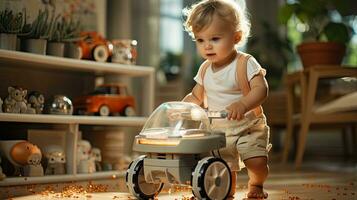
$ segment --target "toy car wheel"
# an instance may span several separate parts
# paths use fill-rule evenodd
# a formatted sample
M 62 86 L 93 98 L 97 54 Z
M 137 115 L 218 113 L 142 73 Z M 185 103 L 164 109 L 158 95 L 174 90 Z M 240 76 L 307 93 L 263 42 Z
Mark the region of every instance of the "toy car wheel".
M 96 46 L 93 50 L 93 56 L 94 60 L 99 62 L 103 62 L 107 61 L 108 57 L 109 57 L 109 53 L 107 47 L 104 45 L 100 45 Z
M 213 157 L 206 157 L 199 161 L 192 175 L 192 190 L 194 195 L 199 199 L 219 199 L 221 200 L 226 199 L 229 193 L 232 182 L 231 177 L 231 173 L 229 168 L 225 161 L 219 158 Z
M 157 184 L 153 183 L 148 183 L 145 181 L 144 174 L 144 170 L 143 168 L 145 155 L 143 155 L 133 161 L 129 166 L 127 171 L 126 172 L 126 184 L 128 188 L 130 193 L 139 199 L 154 199 L 155 196 L 160 193 L 161 190 L 164 184 L 162 183 Z
M 127 106 L 124 110 L 124 116 L 135 116 L 136 115 L 135 110 L 133 107 L 129 106 Z
M 99 109 L 99 115 L 102 116 L 109 116 L 110 112 L 110 110 L 108 106 L 106 105 L 102 105 Z

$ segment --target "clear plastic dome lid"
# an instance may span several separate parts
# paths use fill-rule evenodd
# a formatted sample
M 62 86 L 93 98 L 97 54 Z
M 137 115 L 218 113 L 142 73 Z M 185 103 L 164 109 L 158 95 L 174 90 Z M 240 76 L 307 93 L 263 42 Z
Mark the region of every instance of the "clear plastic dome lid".
M 209 119 L 204 109 L 195 104 L 191 103 L 183 102 L 168 102 L 160 105 L 151 115 L 145 124 L 142 130 L 139 135 L 146 138 L 153 138 L 162 139 L 169 138 L 190 137 L 203 136 L 211 133 Z

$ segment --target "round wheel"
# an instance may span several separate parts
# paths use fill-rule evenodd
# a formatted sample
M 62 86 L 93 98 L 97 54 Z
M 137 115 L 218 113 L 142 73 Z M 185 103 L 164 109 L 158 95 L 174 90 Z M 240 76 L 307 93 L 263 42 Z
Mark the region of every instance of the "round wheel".
M 128 188 L 130 193 L 139 199 L 154 199 L 155 196 L 160 193 L 161 190 L 164 184 L 162 183 L 157 184 L 153 183 L 147 183 L 145 180 L 143 167 L 145 155 L 143 155 L 134 160 L 129 166 L 127 171 L 126 172 L 126 184 Z
M 213 157 L 206 157 L 199 161 L 192 175 L 192 186 L 193 194 L 199 199 L 210 199 L 221 200 L 226 199 L 229 193 L 232 182 L 231 177 L 231 173 L 229 168 L 227 164 L 222 159 Z
M 135 114 L 135 109 L 133 107 L 129 106 L 127 106 L 124 110 L 123 114 L 124 112 L 124 116 L 135 116 L 136 112 Z
M 93 56 L 94 60 L 99 62 L 103 62 L 107 61 L 107 60 L 109 56 L 108 50 L 106 46 L 104 45 L 99 45 L 95 47 L 93 51 Z
M 106 105 L 102 105 L 99 109 L 99 115 L 102 116 L 109 116 L 110 112 L 110 110 L 108 106 Z

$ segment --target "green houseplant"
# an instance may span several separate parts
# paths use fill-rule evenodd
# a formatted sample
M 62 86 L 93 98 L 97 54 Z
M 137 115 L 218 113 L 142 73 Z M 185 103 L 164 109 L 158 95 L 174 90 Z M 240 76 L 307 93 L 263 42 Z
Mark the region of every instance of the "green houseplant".
M 65 44 L 77 41 L 80 39 L 80 26 L 79 21 L 75 22 L 72 18 L 69 19 L 65 17 L 61 17 L 58 15 L 55 19 L 54 23 L 49 32 L 47 48 L 47 54 L 49 55 L 53 55 L 62 57 L 64 56 L 64 52 Z
M 23 12 L 14 13 L 12 10 L 5 9 L 5 10 L 0 11 L 0 48 L 3 49 L 12 50 L 16 50 L 17 35 L 21 30 L 24 25 L 25 21 L 26 15 L 25 9 L 23 14 Z
M 43 10 L 39 10 L 36 19 L 31 23 L 25 23 L 19 36 L 21 39 L 21 50 L 27 52 L 28 52 L 45 55 L 46 53 L 46 48 L 47 42 L 46 40 L 48 37 L 51 25 L 51 24 L 48 23 L 49 17 L 49 13 L 47 9 Z
M 302 29 L 303 35 L 303 42 L 296 47 L 302 61 L 304 67 L 308 67 L 321 64 L 332 65 L 338 65 L 342 62 L 346 49 L 346 45 L 350 40 L 352 36 L 352 29 L 345 20 L 348 18 L 349 13 L 347 13 L 348 6 L 346 1 L 336 0 L 296 0 L 291 3 L 288 3 L 282 6 L 279 11 L 279 19 L 282 24 L 287 24 L 291 18 L 295 18 L 298 23 L 296 25 L 297 29 Z

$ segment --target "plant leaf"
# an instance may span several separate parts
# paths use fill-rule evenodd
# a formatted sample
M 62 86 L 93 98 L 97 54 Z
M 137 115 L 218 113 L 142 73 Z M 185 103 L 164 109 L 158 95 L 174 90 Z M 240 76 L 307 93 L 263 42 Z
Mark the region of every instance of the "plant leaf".
M 279 9 L 278 17 L 279 23 L 283 24 L 287 24 L 288 21 L 291 17 L 294 11 L 294 5 L 292 4 L 286 4 Z
M 328 40 L 328 41 L 332 41 L 342 43 L 344 44 L 349 42 L 350 38 L 350 34 L 351 34 L 348 27 L 345 24 L 341 23 L 331 22 L 327 24 L 328 25 L 324 28 L 324 32 Z

